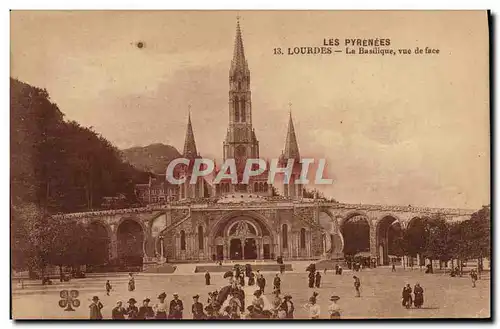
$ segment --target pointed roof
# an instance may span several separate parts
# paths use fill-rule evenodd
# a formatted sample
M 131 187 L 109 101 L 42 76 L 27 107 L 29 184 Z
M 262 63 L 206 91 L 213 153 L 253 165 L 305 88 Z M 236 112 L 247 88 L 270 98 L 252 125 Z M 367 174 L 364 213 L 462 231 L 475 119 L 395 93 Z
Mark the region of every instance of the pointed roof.
M 289 116 L 288 130 L 286 138 L 284 151 L 283 156 L 287 159 L 300 159 L 300 155 L 296 136 L 292 119 L 291 110 Z
M 198 155 L 195 140 L 191 122 L 190 113 L 189 112 L 188 118 L 188 122 L 185 140 L 183 155 L 186 158 L 193 158 L 197 156 Z
M 234 47 L 233 58 L 231 62 L 231 73 L 234 73 L 235 71 L 248 72 L 248 65 L 244 53 L 244 49 L 241 31 L 239 17 L 237 19 L 236 34 L 235 38 Z

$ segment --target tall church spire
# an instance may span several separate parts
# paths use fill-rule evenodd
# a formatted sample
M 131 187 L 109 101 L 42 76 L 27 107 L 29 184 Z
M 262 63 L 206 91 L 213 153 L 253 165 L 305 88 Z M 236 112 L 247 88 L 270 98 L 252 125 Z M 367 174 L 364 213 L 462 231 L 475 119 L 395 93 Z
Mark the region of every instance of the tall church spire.
M 234 47 L 233 58 L 231 64 L 231 75 L 238 71 L 244 73 L 248 72 L 248 66 L 247 62 L 245 58 L 243 42 L 241 30 L 240 26 L 239 15 L 237 18 L 236 34 L 235 38 Z
M 197 156 L 198 155 L 194 136 L 191 120 L 190 114 L 189 112 L 188 118 L 188 122 L 185 140 L 183 155 L 186 158 L 193 158 Z
M 285 159 L 294 159 L 298 160 L 300 159 L 300 155 L 296 136 L 293 123 L 291 112 L 291 110 L 290 109 L 289 116 L 288 130 L 285 143 L 285 147 L 283 155 Z

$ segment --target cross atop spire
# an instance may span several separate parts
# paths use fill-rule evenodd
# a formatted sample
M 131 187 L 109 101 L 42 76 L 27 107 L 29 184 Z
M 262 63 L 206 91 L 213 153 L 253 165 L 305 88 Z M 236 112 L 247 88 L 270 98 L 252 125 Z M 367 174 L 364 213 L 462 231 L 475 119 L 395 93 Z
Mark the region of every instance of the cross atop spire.
M 291 113 L 291 108 L 290 110 L 288 128 L 283 155 L 286 159 L 294 159 L 298 160 L 300 159 L 300 155 L 296 136 L 295 132 Z M 291 107 L 291 103 L 289 103 L 290 108 Z
M 236 33 L 234 45 L 233 59 L 231 63 L 231 72 L 240 71 L 244 73 L 248 72 L 248 66 L 245 57 L 244 53 L 244 49 L 241 30 L 240 25 L 240 17 L 238 14 L 237 18 Z
M 188 108 L 189 112 L 188 117 L 188 122 L 185 140 L 183 155 L 186 158 L 193 158 L 197 156 L 198 155 L 195 140 L 191 122 L 190 111 L 191 106 L 189 104 Z

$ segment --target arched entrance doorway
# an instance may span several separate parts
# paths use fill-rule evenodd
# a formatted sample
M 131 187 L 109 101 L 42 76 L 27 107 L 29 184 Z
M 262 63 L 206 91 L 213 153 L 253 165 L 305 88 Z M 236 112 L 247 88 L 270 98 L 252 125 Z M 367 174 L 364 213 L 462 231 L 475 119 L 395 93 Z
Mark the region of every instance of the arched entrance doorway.
M 242 213 L 238 213 L 233 216 L 229 215 L 221 220 L 212 232 L 211 238 L 213 242 L 212 257 L 218 260 L 226 259 L 235 260 L 243 260 L 270 259 L 274 256 L 273 253 L 274 248 L 272 235 L 267 227 L 258 216 L 252 216 L 252 214 Z
M 324 240 L 325 248 L 325 252 L 331 256 L 335 256 L 338 257 L 342 253 L 344 246 L 343 238 L 341 234 L 337 220 L 333 218 L 330 214 L 324 212 L 320 212 L 319 217 L 319 223 L 325 231 Z
M 402 230 L 400 223 L 395 217 L 389 215 L 382 218 L 378 223 L 377 228 L 378 245 L 379 253 L 378 251 L 379 261 L 378 259 L 380 265 L 389 265 L 391 262 L 391 258 L 399 257 L 403 256 L 401 248 Z
M 354 261 L 362 262 L 366 266 L 370 266 L 370 225 L 366 216 L 359 214 L 355 214 L 346 218 L 341 225 L 340 229 L 344 240 L 344 246 L 343 250 L 345 259 L 349 264 Z
M 230 259 L 234 260 L 253 259 L 257 259 L 258 254 L 257 247 L 256 239 L 258 236 L 257 229 L 254 224 L 249 221 L 243 219 L 232 223 L 228 230 L 228 235 L 230 243 L 229 253 Z
M 107 229 L 103 223 L 96 221 L 89 224 L 89 232 L 92 239 L 92 242 L 89 246 L 87 258 L 87 265 L 102 265 L 108 262 L 110 257 L 109 253 L 110 249 L 110 238 Z
M 408 224 L 407 228 L 404 233 L 404 238 L 406 245 L 406 251 L 409 256 L 408 266 L 417 266 L 424 265 L 424 260 L 421 256 L 424 250 L 425 246 L 427 233 L 426 232 L 426 219 L 424 218 L 415 217 L 410 220 Z
M 142 266 L 143 256 L 144 234 L 142 226 L 134 220 L 131 219 L 123 220 L 118 227 L 117 234 L 117 241 L 118 257 L 121 263 L 126 266 Z

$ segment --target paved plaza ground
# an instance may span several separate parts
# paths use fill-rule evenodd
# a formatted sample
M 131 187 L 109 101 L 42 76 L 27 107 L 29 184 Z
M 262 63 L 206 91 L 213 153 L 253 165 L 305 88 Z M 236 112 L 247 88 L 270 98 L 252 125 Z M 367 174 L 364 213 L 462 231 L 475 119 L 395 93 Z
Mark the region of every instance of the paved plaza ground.
M 335 294 L 341 297 L 339 304 L 342 309 L 342 317 L 347 319 L 358 318 L 484 318 L 490 316 L 490 275 L 483 275 L 476 288 L 472 288 L 470 279 L 467 275 L 462 278 L 453 278 L 446 274 L 425 274 L 419 270 L 404 270 L 400 268 L 393 274 L 389 268 L 366 269 L 357 273 L 361 280 L 361 298 L 354 297 L 352 272 L 346 270 L 340 277 L 330 271 L 326 275 L 322 273 L 322 284 L 320 289 L 307 288 L 307 274 L 300 268 L 282 275 L 282 292 L 291 294 L 296 308 L 295 318 L 307 318 L 307 313 L 302 307 L 315 290 L 319 293 L 319 304 L 321 308 L 321 318 L 328 318 L 327 310 L 330 295 Z M 76 279 L 67 283 L 56 282 L 51 286 L 42 286 L 39 281 L 26 281 L 24 289 L 19 289 L 14 281 L 12 288 L 12 314 L 15 319 L 38 319 L 42 318 L 61 319 L 87 319 L 89 312 L 88 306 L 93 295 L 98 295 L 104 305 L 103 316 L 108 319 L 117 300 L 127 301 L 131 296 L 140 302 L 146 297 L 151 298 L 153 304 L 157 301 L 156 296 L 163 291 L 167 292 L 169 302 L 174 292 L 178 292 L 185 308 L 184 317 L 191 318 L 192 295 L 200 294 L 200 300 L 205 306 L 209 292 L 221 288 L 226 282 L 221 273 L 212 273 L 212 281 L 210 286 L 205 286 L 203 273 L 197 274 L 177 272 L 173 274 L 136 274 L 136 291 L 127 292 L 127 273 L 115 273 L 83 279 Z M 418 281 L 424 289 L 425 306 L 421 309 L 406 309 L 401 306 L 401 292 L 405 283 L 410 283 L 412 288 Z M 64 289 L 77 289 L 80 293 L 81 306 L 73 312 L 68 312 L 59 307 L 59 291 Z M 266 295 L 271 299 L 272 279 L 276 273 L 268 272 L 264 273 L 267 282 Z M 113 286 L 112 296 L 106 296 L 104 287 L 107 278 Z

